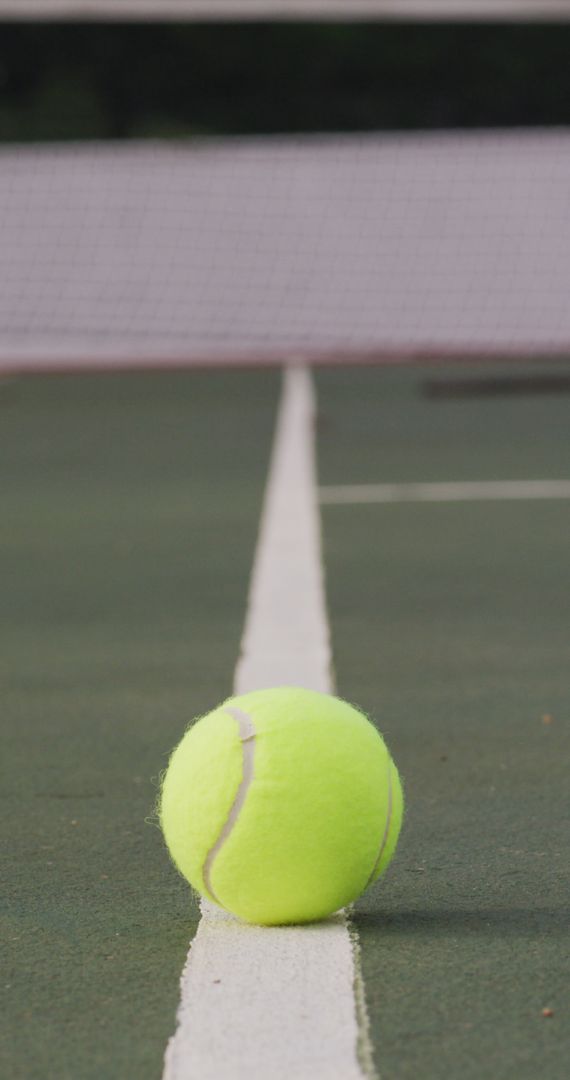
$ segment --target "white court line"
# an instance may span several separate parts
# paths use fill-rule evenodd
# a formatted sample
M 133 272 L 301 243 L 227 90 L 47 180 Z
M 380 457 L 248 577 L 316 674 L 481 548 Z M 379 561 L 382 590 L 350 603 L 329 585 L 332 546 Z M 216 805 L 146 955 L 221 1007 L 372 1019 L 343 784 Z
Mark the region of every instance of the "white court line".
M 417 502 L 459 502 L 468 501 L 503 500 L 570 499 L 570 480 L 530 480 L 526 481 L 492 481 L 357 485 L 327 486 L 321 488 L 319 494 L 320 502 L 327 505 L 346 504 Z
M 323 923 L 302 927 L 264 928 L 243 925 L 203 900 L 202 917 L 182 975 L 178 1027 L 165 1052 L 164 1080 L 361 1080 L 372 1068 L 361 982 L 346 918 L 342 912 Z M 331 660 L 323 581 L 313 433 L 314 403 L 310 376 L 304 368 L 290 368 L 286 373 L 255 561 L 241 655 L 235 674 L 235 693 L 277 685 L 298 685 L 322 691 L 332 691 Z

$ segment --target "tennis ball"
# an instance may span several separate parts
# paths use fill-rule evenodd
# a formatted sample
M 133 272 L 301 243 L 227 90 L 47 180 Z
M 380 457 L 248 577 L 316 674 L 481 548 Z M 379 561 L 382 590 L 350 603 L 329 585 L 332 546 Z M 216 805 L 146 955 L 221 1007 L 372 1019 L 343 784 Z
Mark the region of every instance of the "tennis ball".
M 398 773 L 381 735 L 360 711 L 338 698 L 305 689 L 277 688 L 234 696 L 190 727 L 173 753 L 162 782 L 158 813 L 170 855 L 181 873 L 201 895 L 247 922 L 268 925 L 302 923 L 324 918 L 355 899 L 383 872 L 393 855 L 401 823 L 404 802 Z

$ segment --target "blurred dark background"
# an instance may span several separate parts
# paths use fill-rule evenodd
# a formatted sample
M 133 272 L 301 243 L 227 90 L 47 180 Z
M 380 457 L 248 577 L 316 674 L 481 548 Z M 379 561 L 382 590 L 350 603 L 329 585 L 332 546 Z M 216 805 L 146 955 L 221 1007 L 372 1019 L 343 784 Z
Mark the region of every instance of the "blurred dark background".
M 79 139 L 283 132 L 545 125 L 570 124 L 570 24 L 303 24 L 9 24 L 0 25 L 0 140 Z

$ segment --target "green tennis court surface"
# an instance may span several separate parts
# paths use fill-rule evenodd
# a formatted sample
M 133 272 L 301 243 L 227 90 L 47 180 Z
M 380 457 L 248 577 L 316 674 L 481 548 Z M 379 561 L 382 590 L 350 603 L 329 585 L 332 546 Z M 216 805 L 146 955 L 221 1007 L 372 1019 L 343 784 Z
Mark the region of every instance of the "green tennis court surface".
M 363 970 L 380 1075 L 388 1080 L 422 1077 L 562 1078 L 567 1074 L 570 1035 L 566 987 L 568 983 L 569 688 L 568 553 L 570 501 L 324 506 L 325 559 L 339 687 L 377 716 L 406 780 L 408 815 L 397 861 L 389 877 L 358 902 L 356 922 L 363 948 Z M 569 473 L 570 397 L 512 393 L 434 400 L 424 395 L 425 380 L 435 372 L 325 372 L 317 378 L 321 408 L 320 473 L 323 484 L 568 477 Z M 510 380 L 528 375 L 528 369 L 510 369 Z M 555 1017 L 544 1018 L 542 1008 L 554 1008 Z M 489 379 L 483 368 L 475 378 Z
M 7 882 L 0 930 L 7 953 L 2 982 L 5 1033 L 0 1048 L 0 1073 L 10 1078 L 158 1078 L 178 999 L 178 978 L 199 912 L 170 868 L 151 817 L 158 773 L 189 719 L 228 694 L 238 650 L 279 390 L 277 372 L 235 373 L 108 376 L 8 380 L 0 386 L 2 596 L 0 666 L 3 692 L 2 845 Z M 565 1078 L 570 1047 L 567 998 L 568 966 L 568 547 L 570 499 L 322 506 L 324 558 L 339 693 L 375 713 L 404 776 L 409 810 L 399 852 L 388 877 L 358 903 L 355 913 L 376 1062 L 383 1080 L 450 1077 Z M 317 374 L 319 482 L 327 485 L 570 479 L 570 397 L 563 389 L 433 395 L 425 381 L 452 377 L 528 378 L 534 367 L 322 371 Z
M 173 1027 L 180 973 L 198 913 L 187 888 L 167 864 L 159 830 L 144 822 L 152 813 L 158 775 L 190 718 L 231 692 L 231 677 L 239 642 L 278 390 L 277 376 L 236 374 L 45 379 L 6 383 L 0 399 L 2 447 L 2 633 L 0 654 L 3 691 L 2 850 L 10 890 L 4 898 L 1 935 L 8 952 L 3 971 L 4 1042 L 0 1044 L 0 1074 L 5 1077 L 136 1078 L 160 1077 L 164 1047 Z

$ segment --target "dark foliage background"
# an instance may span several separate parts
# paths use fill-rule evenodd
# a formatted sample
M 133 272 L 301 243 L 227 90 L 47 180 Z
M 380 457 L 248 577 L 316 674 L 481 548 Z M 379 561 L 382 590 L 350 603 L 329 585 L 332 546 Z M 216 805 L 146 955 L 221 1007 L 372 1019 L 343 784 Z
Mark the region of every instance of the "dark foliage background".
M 422 129 L 464 126 L 563 125 L 570 123 L 570 25 L 389 24 L 59 24 L 6 24 L 0 27 L 0 140 L 108 138 L 229 133 L 297 132 L 321 130 Z

